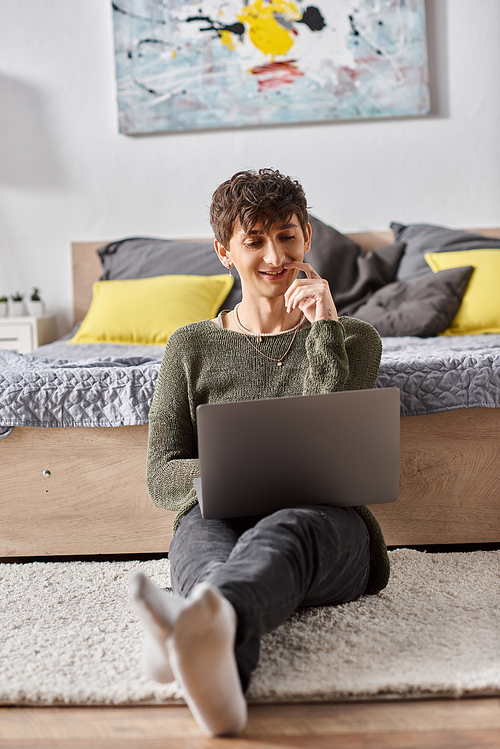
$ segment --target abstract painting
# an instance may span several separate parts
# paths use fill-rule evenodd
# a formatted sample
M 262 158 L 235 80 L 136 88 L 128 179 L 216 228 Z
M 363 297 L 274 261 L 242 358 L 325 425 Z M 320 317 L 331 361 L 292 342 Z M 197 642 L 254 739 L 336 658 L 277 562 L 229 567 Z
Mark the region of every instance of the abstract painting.
M 128 134 L 366 118 L 423 115 L 430 112 L 424 0 L 319 0 L 316 6 L 300 0 L 113 0 L 113 10 L 119 130 Z

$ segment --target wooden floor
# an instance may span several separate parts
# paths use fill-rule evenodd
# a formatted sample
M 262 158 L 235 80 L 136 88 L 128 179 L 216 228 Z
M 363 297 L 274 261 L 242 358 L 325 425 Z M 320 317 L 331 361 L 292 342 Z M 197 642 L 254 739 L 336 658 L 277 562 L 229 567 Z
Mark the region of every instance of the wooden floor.
M 112 749 L 255 749 L 295 747 L 303 749 L 460 749 L 500 749 L 500 698 L 484 698 L 460 700 L 436 700 L 335 704 L 250 706 L 247 729 L 237 738 L 206 738 L 198 728 L 186 707 L 137 707 L 125 708 L 88 707 L 36 708 L 8 707 L 0 708 L 0 749 Z

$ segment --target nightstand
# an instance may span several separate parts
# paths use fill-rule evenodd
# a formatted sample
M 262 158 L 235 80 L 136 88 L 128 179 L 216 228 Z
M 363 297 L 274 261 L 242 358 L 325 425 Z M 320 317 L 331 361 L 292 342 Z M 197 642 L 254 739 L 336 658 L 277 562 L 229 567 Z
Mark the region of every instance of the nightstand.
M 39 346 L 53 341 L 57 338 L 55 314 L 44 314 L 39 316 L 30 316 L 4 317 L 0 318 L 0 348 L 6 349 L 20 353 L 29 353 Z

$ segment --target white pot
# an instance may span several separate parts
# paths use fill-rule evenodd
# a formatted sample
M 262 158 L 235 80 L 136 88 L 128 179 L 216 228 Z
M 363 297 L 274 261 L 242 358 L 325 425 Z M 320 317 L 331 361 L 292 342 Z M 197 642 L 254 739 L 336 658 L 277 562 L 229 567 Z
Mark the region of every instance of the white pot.
M 44 301 L 38 301 L 28 300 L 28 308 L 30 315 L 35 316 L 44 314 Z
M 24 301 L 12 301 L 12 299 L 9 303 L 9 317 L 24 316 Z
M 0 317 L 7 317 L 8 313 L 8 303 L 6 302 L 0 302 Z

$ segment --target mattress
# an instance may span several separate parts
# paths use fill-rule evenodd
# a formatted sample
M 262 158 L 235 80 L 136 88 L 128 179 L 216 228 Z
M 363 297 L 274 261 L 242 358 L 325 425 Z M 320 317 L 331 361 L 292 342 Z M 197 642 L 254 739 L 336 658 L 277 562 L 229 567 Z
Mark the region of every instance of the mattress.
M 0 436 L 6 436 L 14 426 L 48 427 L 110 427 L 146 424 L 164 347 L 104 344 L 72 345 L 63 340 L 40 348 L 28 356 L 0 349 Z M 500 408 L 500 334 L 423 339 L 410 337 L 383 338 L 383 351 L 377 387 L 398 387 L 401 392 L 401 416 L 429 414 L 458 409 L 481 407 Z

